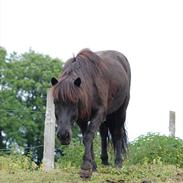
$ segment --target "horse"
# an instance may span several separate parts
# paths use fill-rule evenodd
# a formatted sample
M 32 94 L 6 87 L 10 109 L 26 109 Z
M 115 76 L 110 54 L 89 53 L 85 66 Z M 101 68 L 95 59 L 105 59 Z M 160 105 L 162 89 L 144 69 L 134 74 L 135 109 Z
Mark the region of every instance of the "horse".
M 55 115 L 57 126 L 57 136 L 61 143 L 62 144 L 67 145 L 71 143 L 72 132 L 71 128 L 74 122 L 76 122 L 82 132 L 83 138 L 84 150 L 83 161 L 81 165 L 80 174 L 80 178 L 90 178 L 93 171 L 95 171 L 97 167 L 94 156 L 93 147 L 93 140 L 96 133 L 99 130 L 101 137 L 101 156 L 102 164 L 107 165 L 109 164 L 107 150 L 107 146 L 108 132 L 111 135 L 115 156 L 114 162 L 116 167 L 122 167 L 122 162 L 127 149 L 127 134 L 125 127 L 126 112 L 130 97 L 130 92 L 131 72 L 129 63 L 126 57 L 120 52 L 111 50 L 94 52 L 88 49 L 82 49 L 77 55 L 72 58 L 68 59 L 64 65 L 62 73 L 59 79 L 51 78 L 52 92 L 55 108 Z

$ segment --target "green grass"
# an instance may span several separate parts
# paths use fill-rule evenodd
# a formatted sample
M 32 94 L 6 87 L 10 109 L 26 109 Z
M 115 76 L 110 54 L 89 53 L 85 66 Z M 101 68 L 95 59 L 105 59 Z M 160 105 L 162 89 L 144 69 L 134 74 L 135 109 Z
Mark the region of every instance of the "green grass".
M 129 150 L 127 158 L 125 161 L 122 169 L 115 169 L 113 164 L 114 160 L 112 147 L 109 148 L 109 160 L 112 165 L 107 167 L 102 166 L 100 162 L 100 139 L 95 137 L 94 145 L 96 160 L 98 167 L 98 171 L 93 174 L 90 180 L 83 181 L 79 176 L 80 165 L 82 160 L 83 150 L 83 145 L 76 140 L 71 143 L 71 145 L 62 147 L 64 154 L 56 164 L 56 169 L 48 173 L 42 172 L 42 165 L 40 169 L 31 160 L 30 155 L 29 157 L 16 154 L 6 155 L 0 155 L 0 183 L 85 183 L 149 183 L 183 183 L 183 140 L 170 137 L 163 136 L 156 134 L 148 134 L 148 135 L 140 137 L 129 145 Z
M 0 170 L 0 182 L 3 183 L 80 183 L 84 182 L 91 183 L 123 183 L 121 182 L 130 183 L 140 183 L 144 181 L 151 181 L 151 183 L 164 183 L 162 182 L 171 183 L 179 183 L 183 182 L 183 169 L 179 169 L 172 165 L 159 165 L 143 165 L 125 166 L 121 169 L 115 169 L 111 167 L 106 168 L 104 167 L 98 167 L 98 172 L 94 173 L 90 180 L 83 181 L 79 176 L 79 169 L 72 167 L 68 168 L 56 169 L 48 173 L 44 173 L 44 172 L 39 170 L 29 171 L 11 171 L 11 172 Z

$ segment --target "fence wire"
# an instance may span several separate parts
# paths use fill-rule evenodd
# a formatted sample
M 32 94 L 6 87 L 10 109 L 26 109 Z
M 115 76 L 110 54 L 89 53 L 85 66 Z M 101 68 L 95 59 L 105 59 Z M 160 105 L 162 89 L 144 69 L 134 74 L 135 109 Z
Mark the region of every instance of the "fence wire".
M 35 111 L 32 110 L 28 111 L 24 110 L 12 109 L 0 109 L 0 112 L 12 112 L 25 113 L 25 112 L 30 113 L 37 113 L 44 114 L 47 112 Z
M 43 147 L 43 145 L 37 145 L 39 146 L 26 147 L 22 147 L 22 146 L 19 148 L 23 148 L 25 150 L 31 149 L 32 150 L 37 149 L 41 147 Z M 14 149 L 13 148 L 11 149 L 0 149 L 0 151 L 5 152 L 10 152 Z

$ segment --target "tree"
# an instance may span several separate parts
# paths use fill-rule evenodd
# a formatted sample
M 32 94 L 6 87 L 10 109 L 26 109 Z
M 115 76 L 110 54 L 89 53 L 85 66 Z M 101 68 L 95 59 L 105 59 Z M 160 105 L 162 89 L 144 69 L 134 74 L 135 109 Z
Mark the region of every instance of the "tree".
M 20 147 L 24 147 L 24 152 L 25 154 L 32 150 L 34 160 L 40 163 L 42 159 L 43 147 L 43 131 L 46 106 L 46 96 L 47 90 L 50 86 L 50 78 L 53 76 L 57 76 L 60 74 L 63 63 L 58 59 L 52 59 L 51 57 L 37 53 L 31 50 L 23 54 L 19 55 L 15 53 L 8 55 L 4 49 L 0 48 L 0 54 L 1 72 L 0 77 L 1 81 L 0 88 L 0 104 L 1 102 L 0 111 L 0 148 L 8 148 L 13 145 L 17 145 Z M 35 145 L 37 148 L 32 149 Z

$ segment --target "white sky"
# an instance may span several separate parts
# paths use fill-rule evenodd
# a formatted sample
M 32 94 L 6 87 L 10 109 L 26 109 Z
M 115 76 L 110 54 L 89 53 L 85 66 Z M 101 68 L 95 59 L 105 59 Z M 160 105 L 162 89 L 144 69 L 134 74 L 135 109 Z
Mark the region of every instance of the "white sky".
M 66 60 L 81 49 L 87 47 L 94 51 L 100 50 L 111 49 L 118 50 L 126 55 L 131 65 L 132 73 L 132 78 L 131 99 L 128 111 L 127 123 L 128 135 L 131 140 L 142 134 L 149 132 L 159 132 L 164 134 L 168 134 L 169 110 L 176 111 L 176 135 L 183 138 L 183 117 L 182 113 L 183 105 L 183 27 L 183 5 L 182 0 L 82 0 L 15 0 L 0 0 L 0 45 L 6 48 L 9 53 L 13 51 L 20 53 L 27 51 L 31 48 L 36 51 Z

